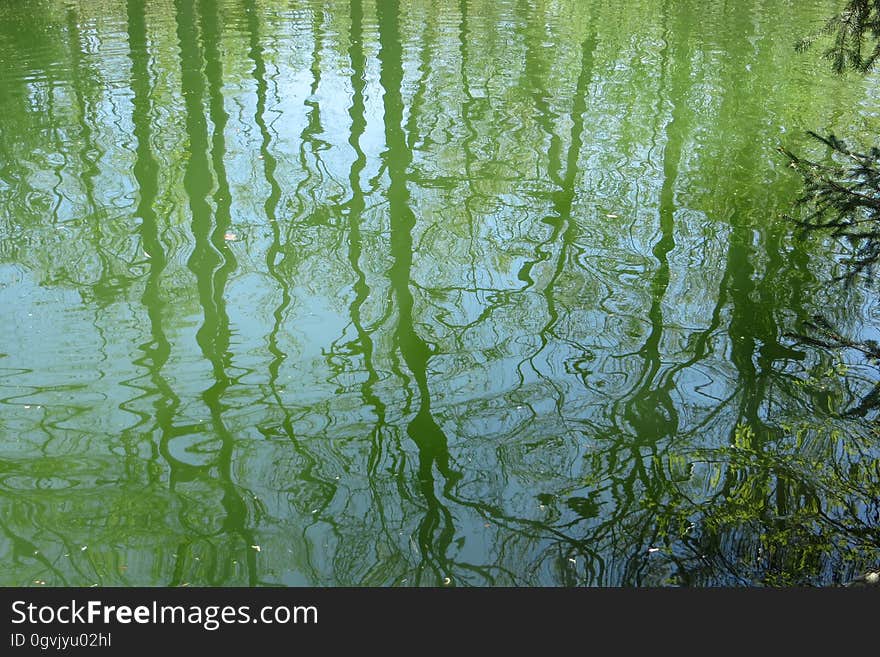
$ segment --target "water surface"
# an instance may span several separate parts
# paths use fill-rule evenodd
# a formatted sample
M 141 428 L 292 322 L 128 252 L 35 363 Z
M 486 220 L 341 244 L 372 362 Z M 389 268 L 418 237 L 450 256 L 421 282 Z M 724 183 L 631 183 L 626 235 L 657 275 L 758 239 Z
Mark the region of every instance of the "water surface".
M 776 147 L 807 148 L 805 129 L 869 134 L 876 127 L 871 78 L 832 77 L 817 52 L 795 53 L 793 42 L 819 27 L 836 3 L 559 0 L 368 0 L 32 1 L 0 1 L 0 585 L 688 585 L 831 584 L 878 560 L 878 449 L 864 397 L 874 382 L 857 357 L 801 343 L 788 335 L 819 310 L 855 335 L 873 336 L 874 297 L 864 287 L 829 284 L 841 249 L 827 240 L 798 238 L 786 218 L 801 187 Z

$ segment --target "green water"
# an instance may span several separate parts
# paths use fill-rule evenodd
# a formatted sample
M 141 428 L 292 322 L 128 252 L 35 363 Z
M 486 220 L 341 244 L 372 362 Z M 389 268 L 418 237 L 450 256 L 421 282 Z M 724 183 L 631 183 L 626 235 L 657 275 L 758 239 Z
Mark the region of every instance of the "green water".
M 818 28 L 837 2 L 650 0 L 359 0 L 326 2 L 250 0 L 0 1 L 0 585 L 692 585 L 833 584 L 880 560 L 880 452 L 871 411 L 861 403 L 877 376 L 856 354 L 821 349 L 788 336 L 819 310 L 852 336 L 876 337 L 877 298 L 869 286 L 832 283 L 844 247 L 825 238 L 798 238 L 786 218 L 801 187 L 776 147 L 808 149 L 805 129 L 867 135 L 877 130 L 874 78 L 831 76 L 817 51 L 795 53 L 793 43 Z

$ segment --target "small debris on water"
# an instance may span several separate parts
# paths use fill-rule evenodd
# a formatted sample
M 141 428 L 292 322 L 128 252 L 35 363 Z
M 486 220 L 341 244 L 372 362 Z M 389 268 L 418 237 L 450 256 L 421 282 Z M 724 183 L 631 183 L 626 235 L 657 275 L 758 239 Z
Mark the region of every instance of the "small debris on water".
M 648 548 L 648 553 L 652 553 L 657 552 L 661 549 L 656 547 L 650 547 L 652 548 Z

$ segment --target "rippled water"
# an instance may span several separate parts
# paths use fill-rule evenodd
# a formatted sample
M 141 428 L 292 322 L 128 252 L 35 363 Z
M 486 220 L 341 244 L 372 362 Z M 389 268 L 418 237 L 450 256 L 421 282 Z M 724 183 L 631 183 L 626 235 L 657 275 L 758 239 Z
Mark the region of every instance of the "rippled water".
M 873 78 L 831 77 L 817 52 L 795 53 L 793 43 L 819 27 L 835 2 L 530 0 L 172 1 L 0 2 L 0 585 L 735 585 L 839 582 L 878 558 L 877 448 L 868 413 L 842 419 L 873 385 L 857 358 L 805 345 L 787 335 L 819 309 L 856 335 L 872 336 L 873 295 L 830 283 L 838 245 L 797 237 L 787 219 L 800 186 L 776 147 L 808 148 L 805 129 L 867 134 L 876 128 Z

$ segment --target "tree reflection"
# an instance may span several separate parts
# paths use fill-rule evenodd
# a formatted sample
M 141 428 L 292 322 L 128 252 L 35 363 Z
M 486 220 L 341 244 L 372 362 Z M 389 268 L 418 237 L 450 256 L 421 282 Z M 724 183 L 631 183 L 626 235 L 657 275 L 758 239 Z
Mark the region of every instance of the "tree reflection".
M 0 430 L 11 439 L 0 449 L 3 579 L 73 583 L 439 585 L 698 585 L 843 581 L 876 556 L 877 453 L 870 415 L 852 378 L 846 388 L 827 373 L 856 365 L 834 359 L 820 344 L 796 347 L 785 336 L 832 296 L 819 283 L 825 245 L 794 242 L 775 218 L 796 194 L 771 145 L 781 126 L 820 122 L 860 93 L 839 81 L 838 94 L 816 93 L 822 81 L 786 65 L 791 47 L 773 43 L 772 34 L 806 26 L 822 13 L 812 5 L 778 15 L 756 2 L 733 6 L 647 0 L 632 3 L 339 0 L 282 7 L 259 0 L 73 5 L 52 0 L 34 5 L 33 16 L 0 8 L 0 232 L 0 302 L 9 317 L 0 334 Z M 837 324 L 855 330 L 867 317 L 861 289 L 841 300 Z
M 189 3 L 177 2 L 176 12 L 183 84 L 190 91 L 185 95 L 187 132 L 190 140 L 189 157 L 183 182 L 189 199 L 194 247 L 187 265 L 195 275 L 204 318 L 196 339 L 206 360 L 212 365 L 213 384 L 201 393 L 211 419 L 208 426 L 188 429 L 196 432 L 194 447 L 202 443 L 195 451 L 212 453 L 212 457 L 203 465 L 186 464 L 172 455 L 167 443 L 163 446 L 165 458 L 174 463 L 173 472 L 177 475 L 170 483 L 174 487 L 203 478 L 215 470 L 222 496 L 219 501 L 226 514 L 217 531 L 237 538 L 238 545 L 232 544 L 233 553 L 244 554 L 248 584 L 254 586 L 258 580 L 253 534 L 248 526 L 250 511 L 243 495 L 254 496 L 240 490 L 233 477 L 232 461 L 235 450 L 235 437 L 225 426 L 223 396 L 234 380 L 227 372 L 229 366 L 229 322 L 225 308 L 224 291 L 227 278 L 237 264 L 226 239 L 230 224 L 231 192 L 226 177 L 224 131 L 227 119 L 222 93 L 222 71 L 219 48 L 220 31 L 216 4 L 207 0 L 199 4 L 198 24 Z M 233 563 L 221 556 L 211 566 L 208 581 L 216 584 L 229 581 Z M 206 102 L 214 131 L 210 140 L 203 106 Z M 177 567 L 171 584 L 180 584 L 181 567 Z M 177 559 L 185 559 L 187 546 L 182 544 Z M 198 436 L 210 428 L 215 436 Z M 209 201 L 212 191 L 215 205 L 212 210 Z

